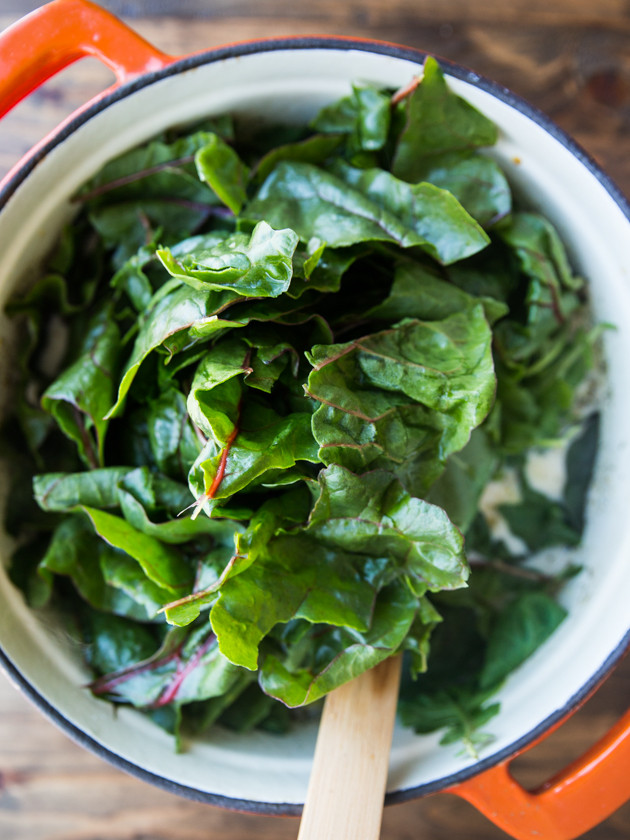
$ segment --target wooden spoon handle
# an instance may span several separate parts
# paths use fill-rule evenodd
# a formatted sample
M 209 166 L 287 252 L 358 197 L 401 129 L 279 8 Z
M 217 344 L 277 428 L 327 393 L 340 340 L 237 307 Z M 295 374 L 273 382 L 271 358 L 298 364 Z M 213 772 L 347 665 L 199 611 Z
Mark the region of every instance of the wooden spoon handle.
M 326 699 L 320 725 L 308 790 L 297 840 L 379 840 L 391 743 L 400 681 L 401 655 L 386 659 L 377 666 L 331 692 Z

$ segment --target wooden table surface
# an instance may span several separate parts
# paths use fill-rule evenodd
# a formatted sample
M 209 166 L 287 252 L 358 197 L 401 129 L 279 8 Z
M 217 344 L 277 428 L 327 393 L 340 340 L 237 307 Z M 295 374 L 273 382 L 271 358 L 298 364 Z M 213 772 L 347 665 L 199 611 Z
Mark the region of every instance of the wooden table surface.
M 101 2 L 167 53 L 184 54 L 234 40 L 294 34 L 337 34 L 373 37 L 413 46 L 462 63 L 512 89 L 546 112 L 577 139 L 630 196 L 630 13 L 626 0 L 483 0 L 369 0 L 345 3 L 338 0 L 115 0 Z M 25 700 L 0 673 L 0 839 L 5 840 L 263 840 L 296 838 L 297 820 L 240 815 L 184 800 L 132 778 L 75 745 Z M 94 60 L 85 60 L 60 74 L 13 111 L 0 125 L 0 176 L 28 149 L 71 111 L 110 82 L 109 73 Z M 630 656 L 591 702 L 557 733 L 517 762 L 515 773 L 524 784 L 536 785 L 585 749 L 622 713 L 630 698 Z M 386 809 L 383 830 L 385 840 L 498 840 L 506 836 L 465 803 L 450 796 L 438 795 Z M 630 804 L 583 836 L 589 840 L 620 840 L 630 838 Z M 0 29 L 41 4 L 27 0 L 0 0 Z

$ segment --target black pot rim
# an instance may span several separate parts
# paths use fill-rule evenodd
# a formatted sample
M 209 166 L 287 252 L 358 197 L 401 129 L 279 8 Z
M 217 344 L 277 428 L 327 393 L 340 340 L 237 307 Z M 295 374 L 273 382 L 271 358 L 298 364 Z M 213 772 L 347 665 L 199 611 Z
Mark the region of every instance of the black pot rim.
M 448 74 L 483 90 L 522 113 L 557 140 L 590 171 L 611 196 L 629 221 L 630 205 L 621 190 L 582 147 L 541 111 L 503 86 L 486 78 L 463 66 L 422 50 L 370 39 L 317 36 L 299 36 L 237 43 L 177 59 L 163 69 L 143 75 L 93 100 L 53 132 L 17 166 L 0 191 L 0 211 L 41 160 L 82 125 L 114 103 L 163 79 L 200 66 L 231 58 L 282 50 L 329 50 L 370 52 L 422 64 L 427 56 L 434 55 Z M 263 815 L 294 816 L 301 814 L 302 805 L 294 803 L 264 802 L 223 796 L 178 783 L 147 770 L 106 747 L 69 720 L 32 685 L 0 647 L 0 663 L 9 676 L 40 710 L 76 742 L 117 767 L 142 780 L 189 799 L 214 805 L 225 809 Z M 538 725 L 505 748 L 460 771 L 425 784 L 387 793 L 386 804 L 394 804 L 452 788 L 522 751 L 581 706 L 610 673 L 630 646 L 630 629 L 594 674 L 564 705 L 550 714 Z

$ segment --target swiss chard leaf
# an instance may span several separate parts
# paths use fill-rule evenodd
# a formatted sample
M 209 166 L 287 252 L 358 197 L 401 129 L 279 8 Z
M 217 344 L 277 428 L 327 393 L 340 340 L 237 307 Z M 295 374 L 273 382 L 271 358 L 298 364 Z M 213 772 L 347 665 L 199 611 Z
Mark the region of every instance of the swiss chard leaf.
M 83 619 L 88 646 L 87 656 L 89 663 L 97 672 L 103 674 L 123 669 L 151 656 L 157 648 L 156 635 L 146 626 L 122 617 L 109 615 L 94 611 L 88 611 Z
M 599 438 L 600 419 L 598 414 L 594 413 L 587 418 L 578 437 L 572 442 L 567 453 L 566 466 L 566 480 L 564 494 L 567 519 L 577 533 L 581 534 L 585 523 L 587 496 L 596 460 Z
M 124 616 L 143 621 L 155 615 L 160 602 L 156 603 L 146 598 L 140 601 L 119 588 L 110 583 L 105 572 L 109 564 L 118 560 L 112 548 L 99 539 L 84 517 L 73 516 L 63 520 L 56 528 L 47 550 L 38 567 L 39 575 L 45 579 L 51 580 L 51 575 L 60 575 L 69 577 L 83 599 L 94 608 L 116 615 Z M 162 599 L 166 593 L 161 593 Z
M 398 576 L 410 581 L 414 594 L 421 595 L 428 589 L 456 588 L 465 585 L 468 575 L 468 567 L 464 556 L 462 535 L 452 524 L 442 509 L 409 495 L 397 479 L 385 471 L 374 471 L 358 476 L 333 464 L 319 474 L 319 491 L 305 532 L 324 546 L 372 558 L 372 571 L 376 585 L 381 585 L 391 577 Z
M 167 592 L 178 593 L 190 586 L 192 582 L 192 576 L 189 564 L 177 551 L 154 537 L 136 530 L 126 520 L 107 512 L 84 506 L 83 509 L 89 518 L 96 532 L 111 546 L 124 552 L 134 559 L 147 577 Z
M 159 249 L 156 254 L 168 272 L 174 277 L 200 291 L 208 289 L 234 291 L 244 297 L 276 297 L 288 289 L 292 275 L 292 256 L 298 241 L 297 235 L 291 229 L 275 230 L 262 220 L 256 226 L 250 237 L 241 233 L 232 234 L 217 241 L 214 236 L 207 246 L 203 236 L 194 241 L 194 247 L 179 260 L 169 249 Z
M 320 456 L 324 463 L 338 462 L 351 468 L 389 465 L 411 482 L 410 489 L 422 495 L 439 474 L 448 455 L 464 447 L 472 431 L 486 416 L 494 397 L 495 384 L 490 346 L 491 334 L 480 304 L 465 313 L 459 312 L 440 321 L 425 322 L 416 320 L 404 321 L 391 329 L 344 344 L 315 347 L 309 355 L 313 368 L 308 380 L 307 394 L 322 404 L 313 415 L 313 433 L 320 446 Z
M 309 163 L 319 165 L 323 164 L 337 149 L 341 143 L 341 136 L 327 136 L 318 134 L 296 142 L 277 147 L 266 153 L 256 165 L 254 174 L 257 182 L 262 182 L 281 161 L 292 161 Z
M 351 94 L 322 109 L 310 124 L 313 129 L 326 134 L 340 134 L 347 135 L 351 151 L 376 151 L 382 149 L 388 138 L 391 119 L 391 101 L 387 93 L 368 85 L 363 86 L 353 85 Z
M 173 386 L 164 389 L 155 401 L 151 402 L 147 415 L 147 430 L 153 455 L 158 468 L 167 475 L 180 480 L 186 480 L 189 465 L 199 454 L 201 443 L 194 430 L 186 409 L 186 398 L 180 390 Z
M 428 57 L 425 61 L 422 79 L 408 99 L 406 106 L 406 123 L 397 143 L 392 170 L 397 177 L 414 182 L 427 165 L 427 160 L 436 155 L 494 145 L 498 135 L 496 125 L 467 102 L 449 89 L 439 64 L 434 58 Z
M 266 219 L 275 227 L 291 226 L 305 243 L 315 237 L 333 247 L 343 247 L 371 241 L 394 243 L 404 248 L 418 246 L 445 264 L 474 254 L 488 244 L 487 236 L 450 193 L 430 184 L 409 185 L 395 178 L 384 170 L 358 170 L 344 166 L 334 175 L 311 164 L 282 162 L 278 165 L 263 183 L 254 199 L 246 207 L 244 212 L 247 217 Z
M 523 540 L 532 553 L 549 546 L 558 545 L 574 546 L 579 543 L 580 533 L 571 525 L 565 505 L 531 488 L 523 476 L 521 478 L 521 501 L 515 504 L 505 504 L 500 506 L 500 511 L 507 521 L 513 534 Z
M 294 493 L 292 499 L 285 495 L 279 502 L 282 507 L 282 515 L 277 511 L 278 500 L 264 503 L 251 518 L 247 527 L 242 533 L 234 532 L 234 549 L 229 555 L 223 550 L 216 550 L 206 557 L 197 578 L 193 592 L 166 605 L 164 609 L 167 620 L 171 623 L 180 626 L 187 626 L 199 616 L 201 610 L 214 603 L 223 584 L 230 578 L 242 573 L 253 563 L 266 548 L 267 544 L 281 523 L 300 521 L 306 516 L 300 509 L 300 504 L 295 505 L 296 497 Z M 206 520 L 216 525 L 217 519 Z
M 234 437 L 218 447 L 214 439 L 210 439 L 191 468 L 188 482 L 195 497 L 204 501 L 207 509 L 212 509 L 211 501 L 219 502 L 245 489 L 254 482 L 264 484 L 267 475 L 279 470 L 288 470 L 300 462 L 319 463 L 318 448 L 311 431 L 311 419 L 308 414 L 296 412 L 284 417 L 259 405 L 248 403 L 239 416 L 239 421 Z
M 498 230 L 501 238 L 512 248 L 520 263 L 522 270 L 529 279 L 526 301 L 528 305 L 528 322 L 533 323 L 541 320 L 550 308 L 557 321 L 562 321 L 566 316 L 561 289 L 566 288 L 573 291 L 580 289 L 583 284 L 582 279 L 574 275 L 570 267 L 566 252 L 557 232 L 550 222 L 538 214 L 521 212 L 513 214 Z
M 119 330 L 112 318 L 110 310 L 105 310 L 89 330 L 84 350 L 78 359 L 59 376 L 47 389 L 42 398 L 42 407 L 52 414 L 62 431 L 76 443 L 81 458 L 88 467 L 96 468 L 103 465 L 105 437 L 108 423 L 104 416 L 111 403 L 120 349 Z
M 112 509 L 118 507 L 118 485 L 130 471 L 130 467 L 106 467 L 101 469 L 75 473 L 52 473 L 36 475 L 33 481 L 33 493 L 38 504 L 43 510 L 51 512 L 67 512 L 75 510 L 80 505 L 102 509 Z
M 337 687 L 376 665 L 396 652 L 402 643 L 418 611 L 418 601 L 407 588 L 399 583 L 394 583 L 380 592 L 377 599 L 370 628 L 364 632 L 350 631 L 344 628 L 313 626 L 311 633 L 311 646 L 306 645 L 304 639 L 299 643 L 304 650 L 303 657 L 306 661 L 298 664 L 287 661 L 295 657 L 294 651 L 284 661 L 271 653 L 265 657 L 260 668 L 259 682 L 264 691 L 290 707 L 301 706 L 315 701 Z
M 114 264 L 118 268 L 152 238 L 154 232 L 160 228 L 165 245 L 189 235 L 208 217 L 211 207 L 218 203 L 216 194 L 196 176 L 194 162 L 195 154 L 213 140 L 214 134 L 206 132 L 197 132 L 169 143 L 157 140 L 129 152 L 108 163 L 82 190 L 79 197 L 89 208 L 91 222 L 107 247 L 115 249 Z
M 432 267 L 413 261 L 400 261 L 395 267 L 394 279 L 389 294 L 382 302 L 368 310 L 366 315 L 372 318 L 394 322 L 407 318 L 416 318 L 427 321 L 438 321 L 462 311 L 466 310 L 478 301 L 482 303 L 487 320 L 491 326 L 509 312 L 507 304 L 492 297 L 469 294 L 441 277 Z
M 104 695 L 117 702 L 126 701 L 136 706 L 157 709 L 172 703 L 179 705 L 222 695 L 239 679 L 240 671 L 223 657 L 217 647 L 216 639 L 208 626 L 190 632 L 174 629 L 167 636 L 160 650 L 148 658 L 97 679 L 89 686 L 96 695 Z
M 221 588 L 220 596 L 211 611 L 210 620 L 223 654 L 234 663 L 255 671 L 258 665 L 258 647 L 262 639 L 279 623 L 285 623 L 295 618 L 303 618 L 312 623 L 323 623 L 365 632 L 369 628 L 376 595 L 375 589 L 355 568 L 356 559 L 352 555 L 327 548 L 305 535 L 287 535 L 272 538 L 259 556 L 245 571 L 227 580 Z
M 508 674 L 521 664 L 544 642 L 566 617 L 566 610 L 551 597 L 541 592 L 524 594 L 497 618 L 490 635 L 484 664 L 480 679 L 482 688 L 488 688 L 503 680 Z
M 142 363 L 151 352 L 164 345 L 170 354 L 194 346 L 198 341 L 207 339 L 214 333 L 229 327 L 241 327 L 240 323 L 221 319 L 216 313 L 239 297 L 234 292 L 198 291 L 191 292 L 189 287 L 178 284 L 166 291 L 162 290 L 155 295 L 151 306 L 142 321 L 130 356 L 121 379 L 116 401 L 105 416 L 112 417 L 119 413 L 132 383 Z
M 256 393 L 259 389 L 245 389 L 237 377 L 245 376 L 251 371 L 250 364 L 251 350 L 245 342 L 229 341 L 219 343 L 202 361 L 198 367 L 192 385 L 189 398 L 189 412 L 197 426 L 208 436 L 207 442 L 192 467 L 189 476 L 190 489 L 209 511 L 212 502 L 230 497 L 271 471 L 291 468 L 299 461 L 318 462 L 317 446 L 312 436 L 309 412 L 294 412 L 284 417 L 266 405 Z
M 200 180 L 208 184 L 221 200 L 234 214 L 238 214 L 246 199 L 246 186 L 249 175 L 249 170 L 232 147 L 216 134 L 207 136 L 205 144 L 195 154 L 195 163 Z
M 468 443 L 462 450 L 451 455 L 447 461 L 445 470 L 430 490 L 428 500 L 444 509 L 453 523 L 465 533 L 472 523 L 478 511 L 481 494 L 493 476 L 500 462 L 499 456 L 486 431 L 482 427 L 474 430 Z
M 482 691 L 460 688 L 421 694 L 410 701 L 403 700 L 398 708 L 403 724 L 412 727 L 417 733 L 429 733 L 441 729 L 445 730 L 440 743 L 445 745 L 462 740 L 466 752 L 473 758 L 478 758 L 478 750 L 492 742 L 492 736 L 479 730 L 500 711 L 500 703 L 487 703 L 495 690 L 494 686 L 491 690 Z
M 512 194 L 507 178 L 497 163 L 490 158 L 469 152 L 453 152 L 442 155 L 435 155 L 428 160 L 425 169 L 421 171 L 421 179 L 452 193 L 467 211 L 482 227 L 487 228 L 509 214 L 512 209 Z

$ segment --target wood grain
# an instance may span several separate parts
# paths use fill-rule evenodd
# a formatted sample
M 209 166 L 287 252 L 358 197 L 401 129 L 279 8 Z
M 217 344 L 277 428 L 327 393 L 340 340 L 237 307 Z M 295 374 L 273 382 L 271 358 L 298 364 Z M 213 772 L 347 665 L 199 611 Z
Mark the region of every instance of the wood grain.
M 334 0 L 258 0 L 108 0 L 101 4 L 127 17 L 138 31 L 161 48 L 178 55 L 241 39 L 317 33 L 356 35 L 407 44 L 464 64 L 506 86 L 548 113 L 606 168 L 626 194 L 630 194 L 630 58 L 628 35 L 630 20 L 627 0 L 522 0 L 473 3 L 468 0 L 371 0 L 344 4 Z M 293 840 L 298 834 L 298 821 L 236 814 L 177 798 L 125 774 L 75 745 L 46 719 L 0 673 L 0 839 L 5 840 L 251 840 Z M 0 175 L 7 171 L 35 142 L 75 108 L 111 82 L 111 75 L 94 60 L 85 60 L 58 75 L 0 123 Z M 589 746 L 627 707 L 630 696 L 630 660 L 625 661 L 597 695 L 565 726 L 515 763 L 514 772 L 522 783 L 535 786 Z M 386 808 L 382 836 L 388 840 L 452 840 L 505 840 L 505 835 L 465 803 L 445 794 Z M 584 840 L 626 840 L 630 835 L 630 804 L 584 836 Z M 41 3 L 27 0 L 1 0 L 0 28 Z
M 267 0 L 263 3 L 254 3 L 250 0 L 101 0 L 100 5 L 119 16 L 134 19 L 147 16 L 198 19 L 250 18 L 254 12 L 265 18 L 303 20 L 309 16 L 328 23 L 350 26 L 367 25 L 374 27 L 388 25 L 393 19 L 401 22 L 411 20 L 442 21 L 449 18 L 464 21 L 507 22 L 512 25 L 578 22 L 594 25 L 604 22 L 625 23 L 628 10 L 626 0 L 600 0 L 596 3 L 586 3 L 579 0 L 512 0 L 508 3 L 503 0 L 486 0 L 482 3 L 472 3 L 468 0 L 449 0 L 438 4 L 433 0 L 396 0 L 394 4 L 375 0 L 364 0 L 360 3 L 341 3 L 336 0 L 311 0 L 307 3 L 282 0 Z M 20 15 L 39 7 L 42 3 L 35 0 L 4 0 L 3 9 L 8 14 Z
M 320 725 L 309 784 L 297 840 L 330 840 L 337 837 L 346 840 L 379 840 L 381 821 L 394 722 L 399 691 L 402 657 L 396 656 L 385 661 L 329 694 L 326 699 Z

